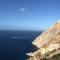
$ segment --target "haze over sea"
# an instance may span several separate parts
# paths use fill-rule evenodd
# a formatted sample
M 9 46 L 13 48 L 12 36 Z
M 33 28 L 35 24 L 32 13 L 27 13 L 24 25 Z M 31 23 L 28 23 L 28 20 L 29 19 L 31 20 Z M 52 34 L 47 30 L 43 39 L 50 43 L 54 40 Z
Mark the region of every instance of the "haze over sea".
M 32 51 L 33 49 L 34 51 L 34 48 L 31 43 L 41 32 L 39 31 L 0 31 L 0 60 L 25 60 L 26 56 L 25 54 L 28 52 Z

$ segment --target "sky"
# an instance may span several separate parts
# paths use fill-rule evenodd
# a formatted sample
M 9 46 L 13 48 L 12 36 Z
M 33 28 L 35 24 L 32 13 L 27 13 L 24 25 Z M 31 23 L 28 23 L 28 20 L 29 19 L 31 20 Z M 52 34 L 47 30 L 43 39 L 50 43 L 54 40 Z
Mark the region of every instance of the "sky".
M 37 30 L 35 31 L 40 30 L 38 31 L 46 29 L 50 27 L 52 25 L 57 21 L 60 19 L 60 0 L 0 0 L 0 30 Z

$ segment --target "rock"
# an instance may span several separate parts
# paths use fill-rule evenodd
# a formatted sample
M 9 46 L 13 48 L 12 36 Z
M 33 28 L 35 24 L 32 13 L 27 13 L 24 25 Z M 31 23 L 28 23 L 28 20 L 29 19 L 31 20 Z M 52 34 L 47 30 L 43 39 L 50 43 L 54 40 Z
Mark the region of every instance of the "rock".
M 47 59 L 52 57 L 53 55 L 57 54 L 58 50 L 60 54 L 60 21 L 57 22 L 50 28 L 46 31 L 45 31 L 35 39 L 32 43 L 34 45 L 40 49 L 37 49 L 37 51 L 30 53 L 28 53 L 26 54 L 32 58 L 29 59 L 34 60 L 41 60 L 39 59 L 46 57 L 44 58 L 48 58 Z

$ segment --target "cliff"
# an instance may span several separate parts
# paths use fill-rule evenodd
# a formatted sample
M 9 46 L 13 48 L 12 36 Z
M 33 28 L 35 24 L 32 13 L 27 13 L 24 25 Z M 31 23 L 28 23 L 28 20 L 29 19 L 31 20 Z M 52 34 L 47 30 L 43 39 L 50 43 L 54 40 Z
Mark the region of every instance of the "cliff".
M 60 52 L 60 21 L 57 22 L 50 28 L 46 31 L 45 31 L 35 39 L 35 40 L 31 43 L 40 49 L 37 49 L 37 51 L 28 53 L 26 55 L 30 56 L 28 60 L 41 60 L 42 58 L 46 59 L 44 58 L 49 59 L 50 59 L 55 55 L 59 54 Z

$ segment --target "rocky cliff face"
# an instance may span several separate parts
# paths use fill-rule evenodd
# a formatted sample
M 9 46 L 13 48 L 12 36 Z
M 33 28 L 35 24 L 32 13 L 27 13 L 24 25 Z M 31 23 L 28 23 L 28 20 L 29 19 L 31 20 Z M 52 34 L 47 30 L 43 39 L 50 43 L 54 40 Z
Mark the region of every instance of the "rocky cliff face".
M 36 49 L 38 50 L 34 52 L 27 53 L 28 56 L 30 56 L 28 60 L 41 60 L 43 58 L 49 59 L 55 55 L 60 53 L 60 21 L 57 22 L 50 28 L 46 31 L 45 31 L 32 42 L 32 44 L 33 44 L 40 49 Z

